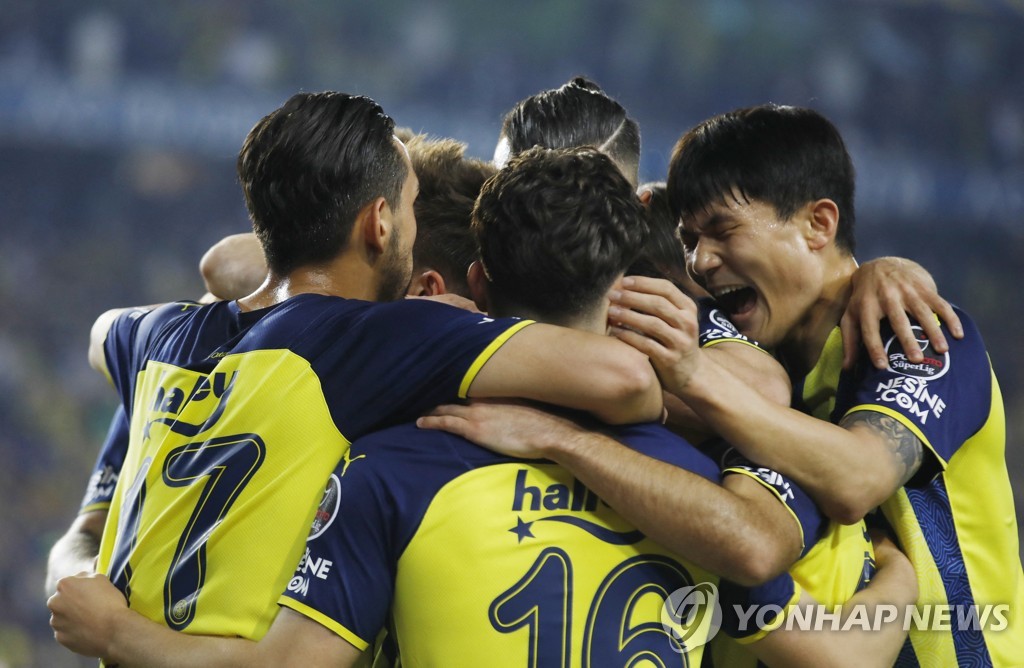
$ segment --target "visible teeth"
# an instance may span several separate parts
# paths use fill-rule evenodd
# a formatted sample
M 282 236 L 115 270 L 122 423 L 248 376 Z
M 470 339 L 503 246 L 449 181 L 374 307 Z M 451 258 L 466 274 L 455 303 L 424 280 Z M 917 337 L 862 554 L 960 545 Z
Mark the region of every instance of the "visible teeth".
M 741 290 L 745 288 L 745 286 L 731 286 L 729 287 L 713 289 L 712 292 L 713 297 L 717 299 L 734 292 Z

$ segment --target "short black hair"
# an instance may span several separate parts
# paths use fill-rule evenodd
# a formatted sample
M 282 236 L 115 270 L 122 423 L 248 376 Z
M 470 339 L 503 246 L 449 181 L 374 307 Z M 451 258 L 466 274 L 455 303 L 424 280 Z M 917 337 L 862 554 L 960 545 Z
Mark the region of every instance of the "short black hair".
M 836 246 L 852 255 L 855 249 L 854 168 L 845 144 L 837 128 L 821 114 L 810 109 L 767 104 L 738 110 L 710 118 L 686 133 L 676 145 L 671 159 L 667 183 L 671 208 L 677 217 L 688 218 L 708 208 L 713 203 L 741 197 L 748 201 L 757 200 L 771 204 L 780 218 L 789 219 L 803 204 L 824 198 L 832 199 L 839 208 L 840 220 L 836 236 Z
M 610 97 L 595 83 L 583 77 L 576 77 L 559 88 L 540 92 L 521 101 L 506 114 L 502 127 L 502 135 L 509 141 L 510 155 L 514 155 L 533 147 L 562 148 L 592 146 L 609 155 L 627 177 L 635 183 L 640 157 L 640 134 L 638 122 L 629 117 L 622 105 Z
M 666 184 L 662 182 L 645 183 L 639 190 L 643 192 L 650 192 L 650 199 L 645 207 L 645 213 L 648 226 L 648 238 L 638 258 L 628 270 L 627 274 L 669 279 L 679 286 L 678 276 L 685 276 L 687 272 L 685 254 L 679 230 L 679 220 L 672 212 L 669 203 Z
M 467 271 L 470 265 L 477 257 L 477 244 L 471 228 L 472 211 L 483 184 L 498 171 L 492 164 L 465 156 L 466 144 L 450 139 L 432 139 L 424 135 L 415 135 L 405 140 L 413 167 L 419 182 L 419 194 L 414 203 L 414 211 L 417 222 L 417 235 L 413 251 L 417 267 L 430 267 L 442 274 L 450 292 L 468 296 Z
M 254 230 L 263 247 L 269 269 L 282 276 L 299 267 L 329 261 L 344 249 L 359 210 L 378 197 L 384 197 L 391 208 L 397 208 L 408 169 L 394 140 L 394 123 L 371 98 L 335 92 L 298 93 L 257 123 L 246 138 L 237 161 L 237 169 Z
M 646 238 L 647 227 L 642 207 L 633 189 L 609 157 L 593 148 L 545 149 L 537 147 L 519 154 L 484 185 L 473 213 L 473 224 L 483 264 L 489 278 L 491 300 L 504 307 L 522 307 L 552 322 L 562 322 L 587 313 L 601 301 L 614 280 L 634 261 Z

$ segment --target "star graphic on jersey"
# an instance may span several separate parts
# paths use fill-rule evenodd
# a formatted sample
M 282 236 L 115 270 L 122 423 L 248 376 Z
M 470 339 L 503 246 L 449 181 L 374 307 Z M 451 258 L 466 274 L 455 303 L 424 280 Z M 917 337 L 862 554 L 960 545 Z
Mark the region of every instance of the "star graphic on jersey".
M 533 522 L 523 522 L 521 518 L 517 516 L 517 526 L 510 529 L 508 531 L 516 534 L 518 538 L 518 542 L 521 543 L 523 539 L 527 537 L 532 538 L 536 537 L 532 534 L 531 527 Z

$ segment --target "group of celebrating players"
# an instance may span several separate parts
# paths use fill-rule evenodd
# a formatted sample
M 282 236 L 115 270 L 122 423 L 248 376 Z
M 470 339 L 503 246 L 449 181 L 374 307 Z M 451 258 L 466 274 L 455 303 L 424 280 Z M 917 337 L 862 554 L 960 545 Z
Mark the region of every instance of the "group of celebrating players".
M 840 133 L 811 109 L 765 105 L 717 115 L 685 133 L 676 145 L 665 182 L 639 185 L 640 131 L 624 109 L 592 82 L 579 78 L 521 101 L 508 113 L 491 163 L 465 157 L 463 144 L 404 132 L 369 98 L 332 92 L 295 95 L 252 128 L 239 154 L 238 173 L 254 230 L 214 245 L 201 262 L 209 298 L 105 312 L 92 328 L 89 362 L 111 380 L 121 400 L 77 519 L 51 551 L 47 581 L 55 638 L 70 649 L 120 666 L 337 665 L 511 666 L 754 665 L 1019 665 L 1024 658 L 1024 583 L 1005 450 L 1003 403 L 980 334 L 968 316 L 939 297 L 929 274 L 910 261 L 886 257 L 859 266 L 854 255 L 854 169 Z M 836 622 L 805 631 L 785 621 L 811 610 L 833 610 Z M 948 624 L 921 623 L 921 610 L 946 609 Z M 708 594 L 684 610 L 672 605 L 679 592 Z

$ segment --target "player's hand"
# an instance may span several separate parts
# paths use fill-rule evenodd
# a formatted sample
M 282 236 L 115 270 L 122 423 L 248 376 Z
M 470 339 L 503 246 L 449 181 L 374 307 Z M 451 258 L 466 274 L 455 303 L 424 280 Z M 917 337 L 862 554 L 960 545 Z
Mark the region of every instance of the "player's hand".
M 526 459 L 546 458 L 545 449 L 556 447 L 584 432 L 584 428 L 573 421 L 525 403 L 507 400 L 474 400 L 468 405 L 442 405 L 417 420 L 417 427 L 444 430 L 462 437 L 478 445 L 509 456 Z
M 226 236 L 208 249 L 200 261 L 200 271 L 207 291 L 217 299 L 229 300 L 242 298 L 256 291 L 266 279 L 268 271 L 262 247 L 255 235 L 251 232 Z
M 883 370 L 888 363 L 880 333 L 880 321 L 886 317 L 911 362 L 920 362 L 924 358 L 908 315 L 916 320 L 938 353 L 948 352 L 948 343 L 933 315 L 937 314 L 955 338 L 963 338 L 962 324 L 949 303 L 939 295 L 933 277 L 917 263 L 902 258 L 884 257 L 862 264 L 853 276 L 850 301 L 840 323 L 844 347 L 843 368 L 851 368 L 855 361 L 859 345 L 862 340 L 873 366 Z
M 899 588 L 891 591 L 892 597 L 897 600 L 888 601 L 893 604 L 903 603 L 909 605 L 914 604 L 918 596 L 917 578 L 912 565 L 908 558 L 885 532 L 873 528 L 869 533 L 873 546 L 877 571 L 881 572 L 884 568 L 888 572 L 900 574 L 894 580 L 899 583 Z
M 127 611 L 127 603 L 123 595 L 104 574 L 83 572 L 57 581 L 56 592 L 46 601 L 51 613 L 50 623 L 57 641 L 74 652 L 93 657 L 102 657 L 106 654 L 117 625 L 118 614 Z
M 608 294 L 611 304 L 608 317 L 612 334 L 648 356 L 656 370 L 665 389 L 678 395 L 689 380 L 700 358 L 697 310 L 696 303 L 667 280 L 633 275 L 622 280 L 620 289 L 614 289 Z

